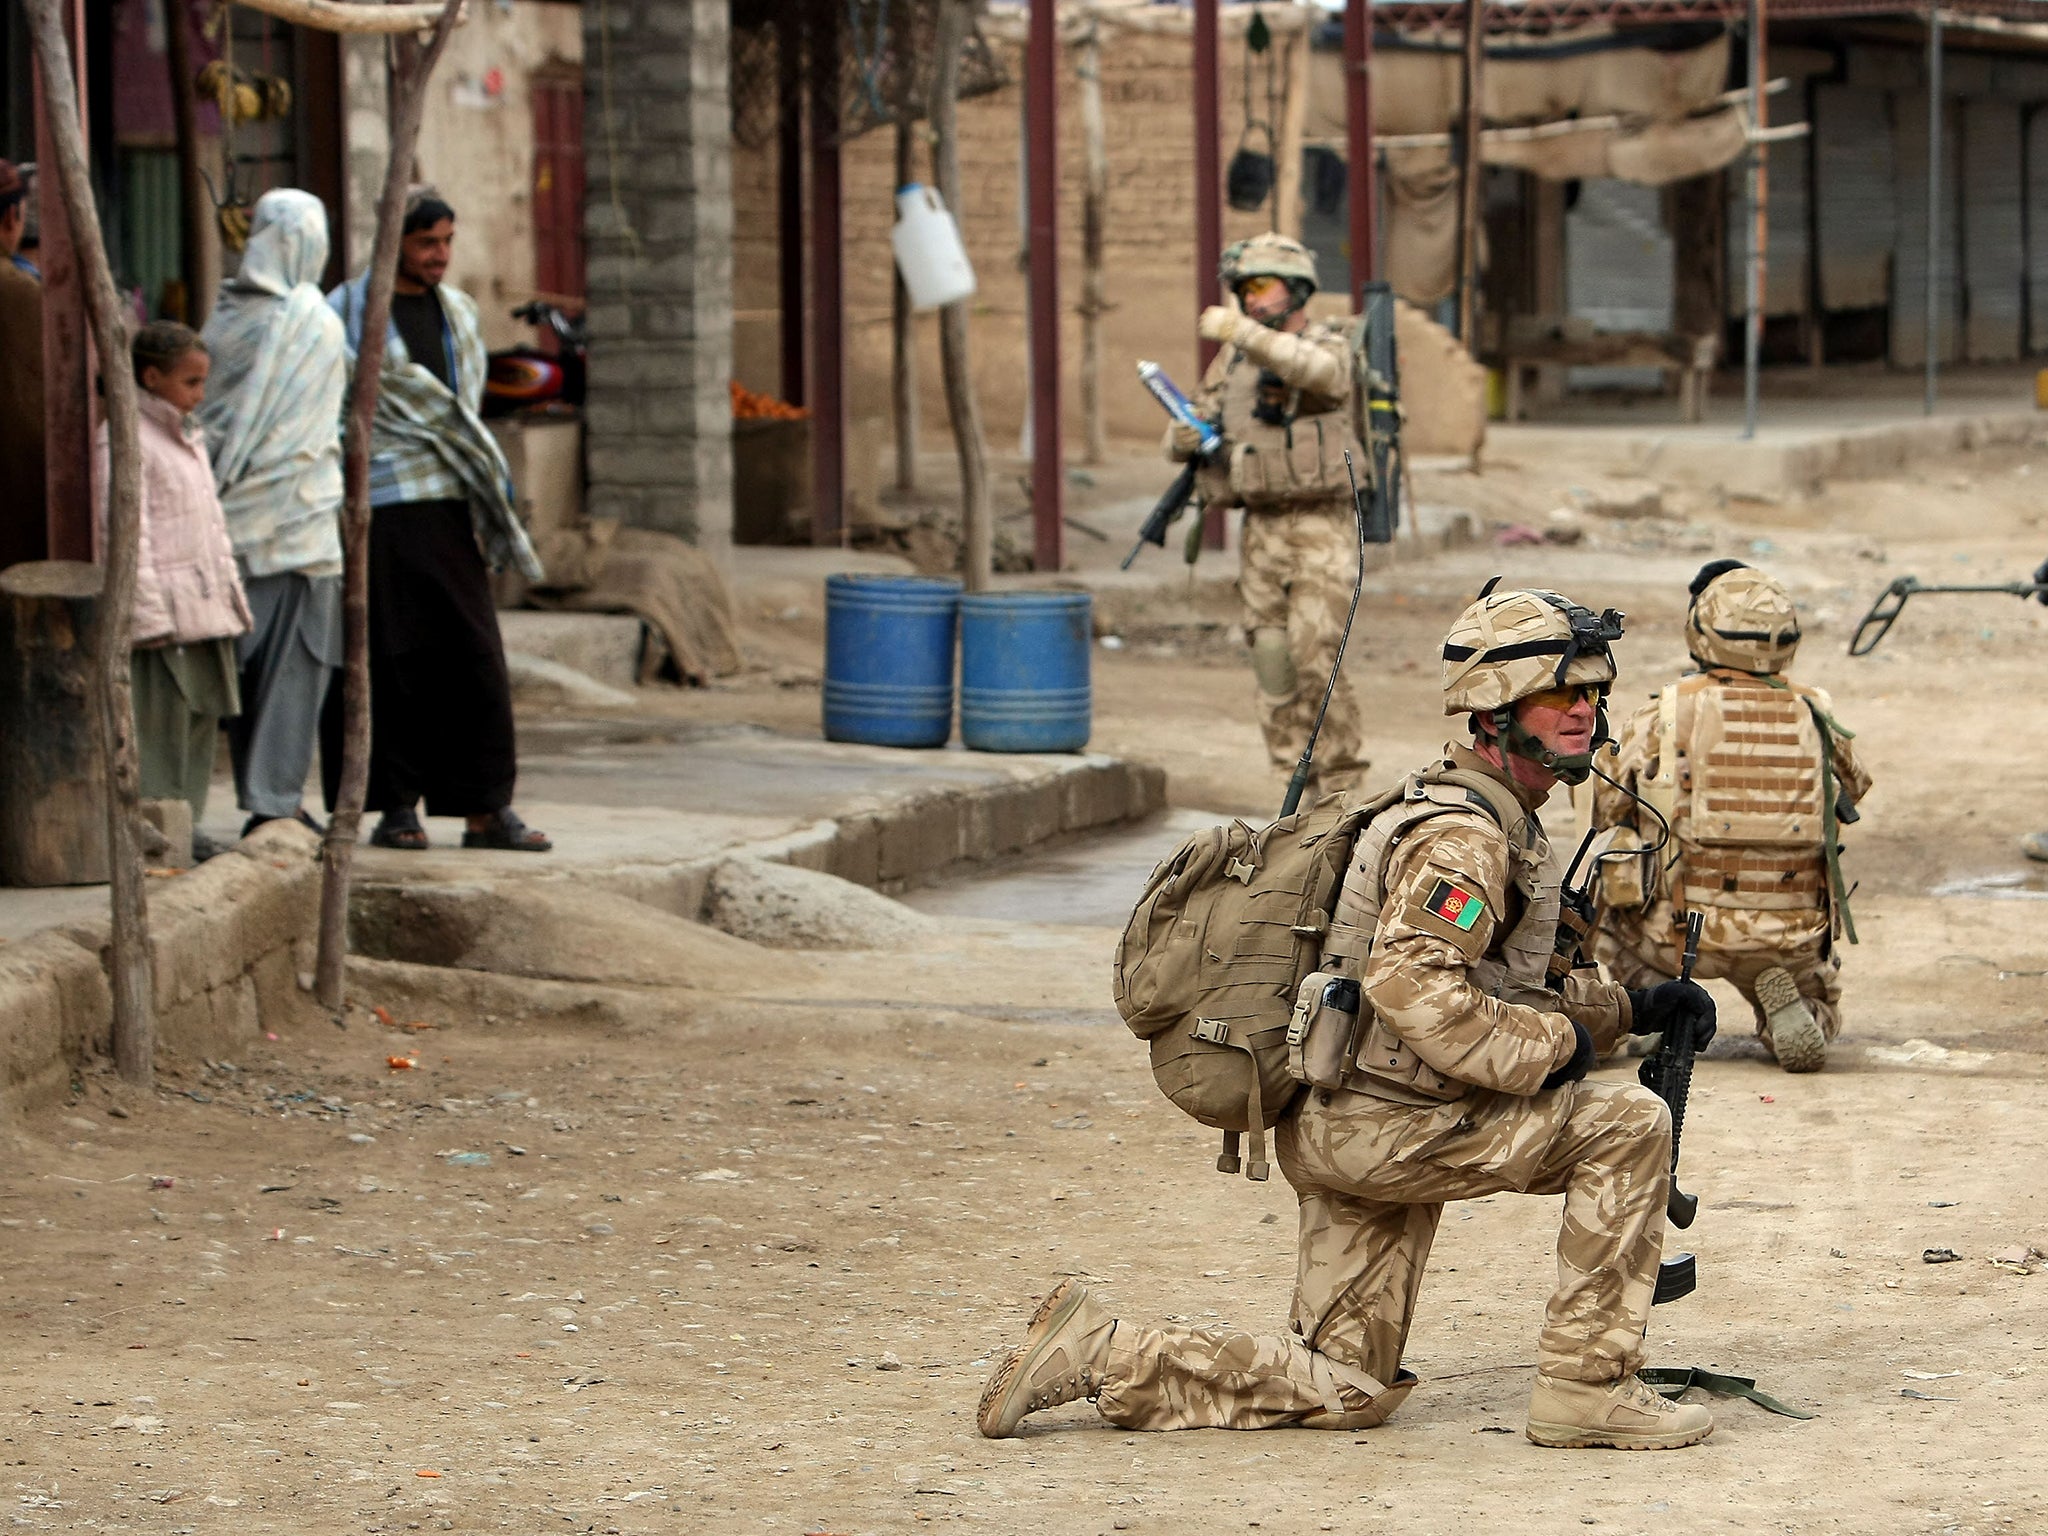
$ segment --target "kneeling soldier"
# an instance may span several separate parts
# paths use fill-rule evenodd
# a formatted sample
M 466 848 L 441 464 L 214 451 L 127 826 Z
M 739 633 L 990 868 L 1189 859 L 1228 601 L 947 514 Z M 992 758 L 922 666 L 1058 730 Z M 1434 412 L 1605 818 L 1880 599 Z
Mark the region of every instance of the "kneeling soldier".
M 982 1433 L 1008 1437 L 1027 1413 L 1087 1396 L 1111 1424 L 1135 1429 L 1308 1427 L 1353 1431 L 1382 1423 L 1418 1381 L 1401 1363 L 1414 1303 L 1444 1202 L 1510 1191 L 1566 1196 L 1557 1248 L 1560 1283 L 1547 1309 L 1526 1433 L 1539 1445 L 1665 1449 L 1697 1444 L 1714 1428 L 1709 1409 L 1667 1401 L 1637 1378 L 1665 1227 L 1672 1136 L 1665 1104 L 1638 1085 L 1584 1081 L 1596 1058 L 1628 1030 L 1690 1029 L 1701 1046 L 1713 1036 L 1713 1004 L 1702 988 L 1677 981 L 1630 994 L 1586 966 L 1553 975 L 1561 873 L 1535 813 L 1556 781 L 1582 781 L 1601 738 L 1618 615 L 1596 616 L 1550 592 L 1485 593 L 1457 621 L 1444 648 L 1446 714 L 1469 716 L 1473 747 L 1449 747 L 1360 831 L 1326 942 L 1322 970 L 1358 980 L 1357 1049 L 1345 1051 L 1335 1087 L 1310 1088 L 1277 1126 L 1278 1163 L 1300 1198 L 1299 1265 L 1290 1332 L 1272 1335 L 1119 1321 L 1076 1279 L 1061 1281 L 1037 1311 L 1023 1345 L 996 1368 L 978 1407 Z
M 1795 607 L 1784 585 L 1760 570 L 1726 560 L 1710 563 L 1695 578 L 1684 632 L 1698 670 L 1667 686 L 1626 725 L 1613 778 L 1666 816 L 1672 832 L 1668 848 L 1649 853 L 1660 834 L 1630 795 L 1602 784 L 1595 797 L 1595 815 L 1637 833 L 1644 858 L 1604 862 L 1598 958 L 1624 983 L 1647 986 L 1678 974 L 1687 913 L 1698 909 L 1705 918 L 1696 975 L 1730 980 L 1754 1007 L 1759 1036 L 1787 1072 L 1818 1071 L 1840 1029 L 1839 940 L 1855 941 L 1838 860 L 1838 823 L 1859 819 L 1854 807 L 1871 785 L 1824 693 L 1785 678 L 1801 637 Z

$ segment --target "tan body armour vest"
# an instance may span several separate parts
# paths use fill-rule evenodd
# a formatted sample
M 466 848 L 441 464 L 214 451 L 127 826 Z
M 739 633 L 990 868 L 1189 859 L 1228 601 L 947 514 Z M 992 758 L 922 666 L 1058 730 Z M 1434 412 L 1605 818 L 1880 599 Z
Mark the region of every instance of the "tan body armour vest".
M 1555 1011 L 1561 1003 L 1550 981 L 1560 909 L 1561 878 L 1540 824 L 1506 786 L 1486 775 L 1440 765 L 1404 780 L 1401 797 L 1361 830 L 1334 911 L 1318 975 L 1304 985 L 1291 1041 L 1296 1076 L 1321 1088 L 1347 1088 L 1410 1104 L 1447 1102 L 1463 1097 L 1472 1086 L 1437 1073 L 1361 999 L 1355 1022 L 1344 1025 L 1327 1009 L 1317 1018 L 1311 997 L 1332 977 L 1362 979 L 1385 903 L 1387 873 L 1395 848 L 1419 826 L 1448 812 L 1480 810 L 1501 827 L 1514 857 L 1512 888 L 1520 898 L 1521 914 L 1469 973 L 1474 986 L 1501 1001 Z M 1343 1029 L 1343 1039 L 1332 1038 L 1332 1025 Z
M 1802 688 L 1718 669 L 1669 684 L 1659 696 L 1657 772 L 1643 783 L 1645 798 L 1672 820 L 1674 857 L 1662 881 L 1677 915 L 1698 907 L 1759 911 L 1821 910 L 1827 906 L 1826 844 L 1833 787 L 1827 746 Z
M 1218 469 L 1227 473 L 1228 494 L 1217 498 L 1256 511 L 1286 510 L 1350 496 L 1344 453 L 1350 447 L 1363 484 L 1369 463 L 1352 430 L 1348 398 L 1313 395 L 1280 382 L 1246 354 L 1238 352 L 1231 357 L 1218 390 L 1221 423 L 1228 445 L 1225 464 Z M 1342 333 L 1325 322 L 1314 322 L 1303 335 L 1322 340 L 1343 340 Z M 1276 422 L 1261 420 L 1257 412 L 1263 403 Z M 1262 401 L 1262 377 L 1269 398 Z

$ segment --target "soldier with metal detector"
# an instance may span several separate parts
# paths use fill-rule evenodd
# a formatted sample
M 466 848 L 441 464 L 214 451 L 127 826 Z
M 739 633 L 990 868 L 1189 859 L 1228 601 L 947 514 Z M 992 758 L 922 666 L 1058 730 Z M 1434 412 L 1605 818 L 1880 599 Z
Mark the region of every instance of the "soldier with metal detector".
M 1245 509 L 1239 584 L 1258 695 L 1261 728 L 1272 764 L 1287 769 L 1300 758 L 1338 645 L 1357 569 L 1345 451 L 1367 452 L 1354 423 L 1358 366 L 1352 340 L 1338 323 L 1310 319 L 1304 307 L 1318 287 L 1313 255 L 1297 241 L 1273 232 L 1232 244 L 1223 254 L 1219 277 L 1237 304 L 1210 306 L 1199 317 L 1198 331 L 1222 346 L 1192 401 L 1192 416 L 1178 415 L 1164 442 L 1169 459 L 1201 467 L 1175 491 L 1214 505 Z M 1347 680 L 1340 679 L 1325 721 L 1315 785 L 1324 793 L 1354 787 L 1367 769 L 1358 705 Z M 1141 540 L 1164 544 L 1164 527 L 1180 509 L 1164 500 Z M 1385 315 L 1391 344 L 1391 306 Z
M 1690 1052 L 1713 1037 L 1712 998 L 1688 979 L 1628 993 L 1577 958 L 1577 925 L 1560 937 L 1564 887 L 1536 812 L 1556 782 L 1583 782 L 1606 735 L 1603 707 L 1622 621 L 1544 591 L 1495 591 L 1492 582 L 1454 624 L 1443 650 L 1446 715 L 1465 718 L 1472 738 L 1364 805 L 1329 801 L 1263 829 L 1223 828 L 1197 835 L 1157 869 L 1117 952 L 1118 1005 L 1133 1030 L 1151 1041 L 1155 1076 L 1182 1109 L 1226 1130 L 1225 1171 L 1239 1167 L 1230 1127 L 1254 1133 L 1250 1176 L 1263 1177 L 1265 1127 L 1274 1126 L 1279 1165 L 1300 1198 L 1299 1265 L 1289 1333 L 1121 1322 L 1081 1281 L 1060 1281 L 984 1389 L 977 1418 L 985 1436 L 1011 1436 L 1028 1413 L 1087 1397 L 1110 1423 L 1133 1429 L 1299 1427 L 1353 1430 L 1381 1424 L 1417 1384 L 1401 1364 L 1413 1309 L 1444 1202 L 1509 1191 L 1565 1195 L 1556 1288 L 1541 1336 L 1526 1433 L 1541 1446 L 1665 1449 L 1697 1444 L 1714 1428 L 1707 1408 L 1668 1401 L 1639 1378 L 1649 1306 L 1689 1287 L 1658 1284 L 1674 1143 L 1666 1101 L 1641 1086 L 1585 1080 L 1597 1057 L 1627 1031 L 1659 1031 Z M 1197 1107 L 1189 1090 L 1232 1059 L 1252 1064 L 1249 1119 Z M 1322 898 L 1321 858 L 1334 866 L 1334 893 Z

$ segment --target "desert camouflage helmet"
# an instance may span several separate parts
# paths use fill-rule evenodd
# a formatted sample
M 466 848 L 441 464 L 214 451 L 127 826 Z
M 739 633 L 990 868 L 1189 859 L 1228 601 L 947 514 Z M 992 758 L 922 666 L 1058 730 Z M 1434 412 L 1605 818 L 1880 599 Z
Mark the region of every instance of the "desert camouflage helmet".
M 1319 287 L 1314 255 L 1298 241 L 1276 232 L 1268 232 L 1232 244 L 1223 251 L 1219 267 L 1219 278 L 1226 289 L 1233 292 L 1247 279 L 1258 276 L 1273 276 L 1287 281 L 1303 301 Z
M 1489 712 L 1507 707 L 1519 699 L 1550 688 L 1574 683 L 1607 684 L 1617 675 L 1609 644 L 1622 633 L 1622 616 L 1611 609 L 1598 616 L 1558 594 L 1539 590 L 1495 590 L 1492 584 L 1454 622 L 1443 647 L 1445 714 Z
M 1623 616 L 1611 608 L 1597 615 L 1557 593 L 1536 589 L 1496 591 L 1497 576 L 1454 623 L 1443 649 L 1446 714 L 1471 714 L 1476 734 L 1484 717 L 1490 734 L 1509 752 L 1533 761 L 1571 785 L 1583 782 L 1590 775 L 1595 754 L 1609 739 L 1604 694 L 1617 672 L 1609 646 L 1623 633 Z M 1586 753 L 1560 753 L 1532 734 L 1513 713 L 1514 702 L 1549 689 L 1574 684 L 1594 685 L 1599 691 L 1593 737 Z
M 1702 666 L 1730 668 L 1759 675 L 1782 672 L 1792 664 L 1801 635 L 1796 608 L 1787 589 L 1773 576 L 1737 561 L 1717 561 L 1703 568 L 1691 586 L 1692 598 L 1684 627 L 1689 652 Z

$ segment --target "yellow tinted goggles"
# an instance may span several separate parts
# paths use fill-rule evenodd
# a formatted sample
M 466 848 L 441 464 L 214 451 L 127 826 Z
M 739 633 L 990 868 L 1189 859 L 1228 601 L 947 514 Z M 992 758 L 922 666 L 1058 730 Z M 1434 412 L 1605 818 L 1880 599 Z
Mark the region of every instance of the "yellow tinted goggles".
M 1257 275 L 1245 279 L 1238 286 L 1236 291 L 1241 303 L 1247 304 L 1287 296 L 1288 286 L 1285 279 L 1270 275 Z
M 1566 713 L 1583 701 L 1590 702 L 1597 708 L 1603 700 L 1606 689 L 1602 684 L 1572 684 L 1547 689 L 1524 696 L 1525 702 Z

